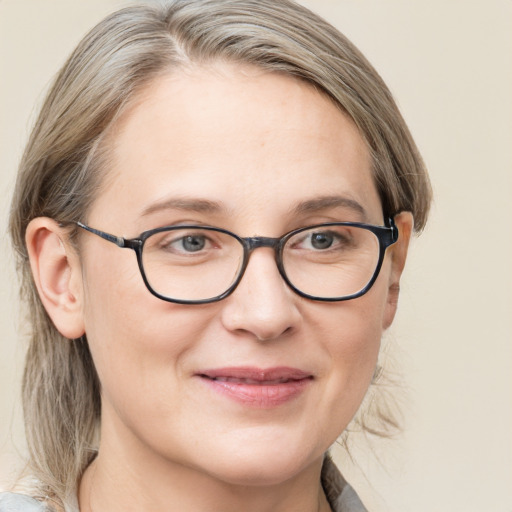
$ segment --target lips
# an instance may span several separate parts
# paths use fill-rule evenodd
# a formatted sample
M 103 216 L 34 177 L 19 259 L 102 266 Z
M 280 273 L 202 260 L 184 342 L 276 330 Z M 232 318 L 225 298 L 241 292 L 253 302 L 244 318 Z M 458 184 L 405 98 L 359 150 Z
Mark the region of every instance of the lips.
M 231 367 L 225 368 L 202 370 L 196 374 L 209 388 L 224 396 L 244 405 L 260 408 L 269 408 L 281 405 L 296 398 L 304 392 L 313 379 L 312 375 L 299 369 L 287 367 L 277 367 L 266 369 L 247 367 Z

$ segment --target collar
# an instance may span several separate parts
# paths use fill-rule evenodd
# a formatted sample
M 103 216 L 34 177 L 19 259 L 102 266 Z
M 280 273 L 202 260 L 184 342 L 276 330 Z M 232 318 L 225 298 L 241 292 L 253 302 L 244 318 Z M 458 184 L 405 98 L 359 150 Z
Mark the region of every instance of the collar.
M 344 478 L 332 460 L 331 456 L 327 453 L 324 458 L 321 475 L 322 484 L 328 501 L 333 512 L 367 512 L 366 508 L 354 490 Z

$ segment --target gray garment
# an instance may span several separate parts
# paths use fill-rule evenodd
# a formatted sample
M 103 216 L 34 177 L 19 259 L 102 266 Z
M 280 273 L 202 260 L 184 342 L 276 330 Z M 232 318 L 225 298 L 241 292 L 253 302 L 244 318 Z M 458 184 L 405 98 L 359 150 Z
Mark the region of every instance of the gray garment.
M 5 492 L 0 494 L 0 512 L 46 512 L 46 507 L 36 500 L 25 495 Z
M 7 492 L 2 492 L 0 495 L 0 512 L 54 512 L 54 508 L 26 495 L 17 493 Z M 68 501 L 70 502 L 64 504 L 64 512 L 79 512 L 78 500 L 76 496 L 74 496 Z
M 322 470 L 322 484 L 328 500 L 333 512 L 368 512 L 364 506 L 354 490 L 345 480 L 328 455 L 326 455 Z M 51 512 L 51 509 L 40 502 L 34 499 L 24 495 L 13 493 L 0 493 L 0 512 Z M 69 504 L 65 508 L 66 512 L 80 512 L 76 498 L 73 498 Z
M 325 456 L 322 470 L 321 479 L 325 494 L 333 512 L 368 512 L 356 492 L 344 478 L 330 457 L 329 452 Z

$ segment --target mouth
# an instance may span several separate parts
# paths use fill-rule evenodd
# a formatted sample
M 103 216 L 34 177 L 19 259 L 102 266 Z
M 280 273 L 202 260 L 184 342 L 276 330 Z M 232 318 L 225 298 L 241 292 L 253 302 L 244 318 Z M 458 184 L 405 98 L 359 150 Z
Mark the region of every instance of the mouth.
M 314 378 L 311 374 L 295 368 L 283 367 L 264 369 L 249 367 L 232 367 L 200 371 L 196 374 L 209 388 L 224 396 L 244 405 L 259 408 L 272 408 L 283 404 L 296 398 L 305 391 Z

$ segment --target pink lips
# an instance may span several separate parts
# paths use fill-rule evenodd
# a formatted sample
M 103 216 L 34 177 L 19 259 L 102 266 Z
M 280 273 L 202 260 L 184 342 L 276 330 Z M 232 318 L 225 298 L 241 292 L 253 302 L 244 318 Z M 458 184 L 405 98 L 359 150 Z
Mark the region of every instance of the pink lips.
M 199 371 L 196 375 L 202 379 L 211 389 L 245 405 L 260 408 L 270 408 L 283 404 L 296 397 L 303 392 L 313 379 L 312 375 L 295 368 L 279 367 L 264 369 L 249 367 L 229 367 L 216 369 Z

